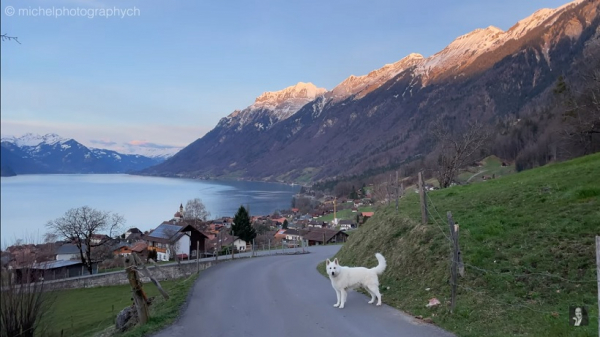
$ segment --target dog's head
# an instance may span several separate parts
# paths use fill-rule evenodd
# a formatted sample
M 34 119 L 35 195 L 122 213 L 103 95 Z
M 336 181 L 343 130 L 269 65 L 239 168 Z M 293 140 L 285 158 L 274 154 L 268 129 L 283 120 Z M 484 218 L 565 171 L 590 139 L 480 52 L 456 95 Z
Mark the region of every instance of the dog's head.
M 326 261 L 326 266 L 327 274 L 331 277 L 335 277 L 339 275 L 340 267 L 339 269 L 340 266 L 337 258 L 335 258 L 333 262 L 328 259 Z

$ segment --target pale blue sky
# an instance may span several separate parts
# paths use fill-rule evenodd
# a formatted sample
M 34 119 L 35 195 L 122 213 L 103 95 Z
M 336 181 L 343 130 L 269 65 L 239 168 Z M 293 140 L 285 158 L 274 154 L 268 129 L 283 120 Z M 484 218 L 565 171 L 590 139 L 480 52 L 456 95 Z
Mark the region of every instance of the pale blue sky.
M 331 89 L 351 74 L 362 75 L 414 52 L 429 56 L 442 49 L 455 38 L 476 29 L 492 25 L 505 30 L 542 7 L 555 8 L 568 2 L 555 0 L 457 1 L 350 0 L 256 1 L 160 1 L 58 0 L 2 1 L 1 33 L 19 37 L 20 44 L 4 40 L 1 50 L 1 136 L 54 132 L 66 137 L 72 137 L 89 146 L 94 139 L 115 142 L 146 141 L 158 144 L 185 146 L 213 128 L 220 119 L 235 110 L 247 107 L 263 92 L 280 90 L 300 81 Z M 127 9 L 134 16 L 114 17 L 43 17 L 38 9 L 50 10 L 56 11 Z M 14 8 L 15 12 L 11 17 L 8 7 Z

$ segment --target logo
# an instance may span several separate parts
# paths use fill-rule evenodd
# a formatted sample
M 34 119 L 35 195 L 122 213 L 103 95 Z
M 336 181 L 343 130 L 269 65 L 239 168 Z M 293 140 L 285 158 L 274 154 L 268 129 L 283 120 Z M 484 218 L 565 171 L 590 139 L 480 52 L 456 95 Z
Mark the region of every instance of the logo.
M 569 325 L 577 327 L 582 326 L 586 326 L 590 323 L 589 322 L 587 307 L 583 306 L 570 306 L 569 309 Z

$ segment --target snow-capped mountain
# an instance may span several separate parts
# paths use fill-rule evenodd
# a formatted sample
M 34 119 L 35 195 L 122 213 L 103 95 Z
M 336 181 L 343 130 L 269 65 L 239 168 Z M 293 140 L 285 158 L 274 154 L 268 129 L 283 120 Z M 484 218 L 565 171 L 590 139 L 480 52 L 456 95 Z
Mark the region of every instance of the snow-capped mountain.
M 271 92 L 265 92 L 258 97 L 252 105 L 242 110 L 236 110 L 228 116 L 221 119 L 217 127 L 226 128 L 232 128 L 236 131 L 240 131 L 246 126 L 251 125 L 258 130 L 267 130 L 275 124 L 288 118 L 309 102 L 313 101 L 317 97 L 325 93 L 327 90 L 323 88 L 318 88 L 314 84 L 300 82 L 295 85 L 291 86 L 279 91 Z
M 367 74 L 368 75 L 357 76 L 352 75 L 339 84 L 335 88 L 324 95 L 327 99 L 331 99 L 335 102 L 340 101 L 350 96 L 355 95 L 354 99 L 360 99 L 366 95 L 403 71 L 412 67 L 421 62 L 424 58 L 421 54 L 413 53 L 400 60 L 392 64 L 388 64 L 379 69 L 373 71 Z
M 70 139 L 63 138 L 56 134 L 39 135 L 31 133 L 28 133 L 18 138 L 13 136 L 7 137 L 3 137 L 0 142 L 10 142 L 20 147 L 32 147 L 37 146 L 41 144 L 52 145 L 63 142 L 66 142 Z
M 501 119 L 521 118 L 540 109 L 551 100 L 552 90 L 559 76 L 569 77 L 574 82 L 578 81 L 576 73 L 583 70 L 585 65 L 600 59 L 600 1 L 577 0 L 555 9 L 541 9 L 504 31 L 493 26 L 477 29 L 458 37 L 442 50 L 426 58 L 416 53 L 362 76 L 350 76 L 330 91 L 316 93 L 312 102 L 309 94 L 298 110 L 290 109 L 283 113 L 274 112 L 287 95 L 273 93 L 266 95 L 244 110 L 237 111 L 222 119 L 214 129 L 163 163 L 146 170 L 146 174 L 186 176 L 231 176 L 263 180 L 317 179 L 343 175 L 359 175 L 401 165 L 427 153 L 431 144 L 427 131 L 432 121 L 441 116 L 453 121 L 459 130 L 471 118 L 492 124 Z M 279 97 L 279 103 L 262 103 Z
M 21 137 L 6 137 L 1 139 L 3 173 L 27 174 L 44 173 L 125 173 L 143 169 L 161 162 L 164 159 L 150 158 L 138 155 L 121 154 L 112 150 L 91 149 L 74 140 L 61 137 L 55 134 L 47 134 L 42 136 L 29 133 Z
M 134 155 L 138 155 L 150 158 L 161 160 L 165 160 L 180 151 L 183 147 L 167 146 L 163 146 L 151 144 L 145 144 L 135 145 L 127 143 L 124 143 L 108 150 L 116 151 L 121 154 Z M 88 148 L 96 150 L 98 148 L 92 147 Z

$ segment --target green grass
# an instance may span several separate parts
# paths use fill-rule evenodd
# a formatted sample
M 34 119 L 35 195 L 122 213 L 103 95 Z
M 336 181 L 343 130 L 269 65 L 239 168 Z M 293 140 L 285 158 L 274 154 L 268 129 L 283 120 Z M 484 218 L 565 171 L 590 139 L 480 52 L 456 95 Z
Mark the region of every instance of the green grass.
M 381 286 L 384 302 L 415 315 L 432 318 L 434 323 L 461 336 L 598 336 L 598 313 L 596 284 L 595 235 L 600 235 L 600 153 L 565 162 L 554 164 L 488 181 L 429 192 L 431 217 L 428 225 L 420 225 L 419 195 L 412 193 L 402 199 L 399 213 L 392 207 L 383 208 L 353 234 L 337 255 L 343 265 L 372 267 L 376 264 L 375 252 L 382 252 L 388 261 L 388 268 L 381 278 Z M 460 224 L 460 244 L 463 260 L 467 264 L 465 278 L 460 278 L 455 312 L 451 314 L 447 302 L 450 298 L 449 272 L 451 247 L 448 238 L 447 211 L 451 211 L 455 221 Z M 568 311 L 570 305 L 584 305 L 588 307 L 590 326 L 576 328 L 569 326 Z M 431 309 L 424 307 L 432 296 L 437 298 L 444 304 Z M 323 272 L 323 263 L 318 269 Z
M 493 174 L 497 178 L 504 176 L 513 174 L 516 172 L 514 164 L 507 166 L 502 166 L 502 161 L 498 157 L 494 156 L 489 156 L 481 161 L 483 165 L 482 167 L 473 167 L 469 170 L 462 173 L 456 179 L 461 182 L 468 182 L 466 181 L 474 182 L 483 181 L 482 176 L 493 176 Z
M 43 322 L 50 328 L 46 336 L 61 336 L 61 329 L 64 336 L 90 336 L 113 325 L 117 314 L 132 303 L 131 296 L 131 287 L 127 285 L 113 286 L 55 291 L 56 299 L 47 322 Z M 151 311 L 149 321 L 145 326 L 135 328 L 125 334 L 119 335 L 128 337 L 141 336 L 150 332 L 158 330 L 173 322 L 179 313 L 179 309 L 186 299 L 190 288 L 197 277 L 197 273 L 188 278 L 160 282 L 170 296 L 170 300 L 164 300 L 152 283 L 144 283 L 144 289 L 149 297 L 155 297 L 154 302 L 150 307 Z
M 363 206 L 365 207 L 360 207 L 358 208 L 358 212 L 354 212 L 353 213 L 351 209 L 346 209 L 337 211 L 336 214 L 337 218 L 341 220 L 345 219 L 350 220 L 356 220 L 356 216 L 362 212 L 371 212 L 373 211 L 373 207 L 369 206 Z M 330 222 L 334 219 L 334 214 L 332 213 L 315 219 L 318 221 Z

